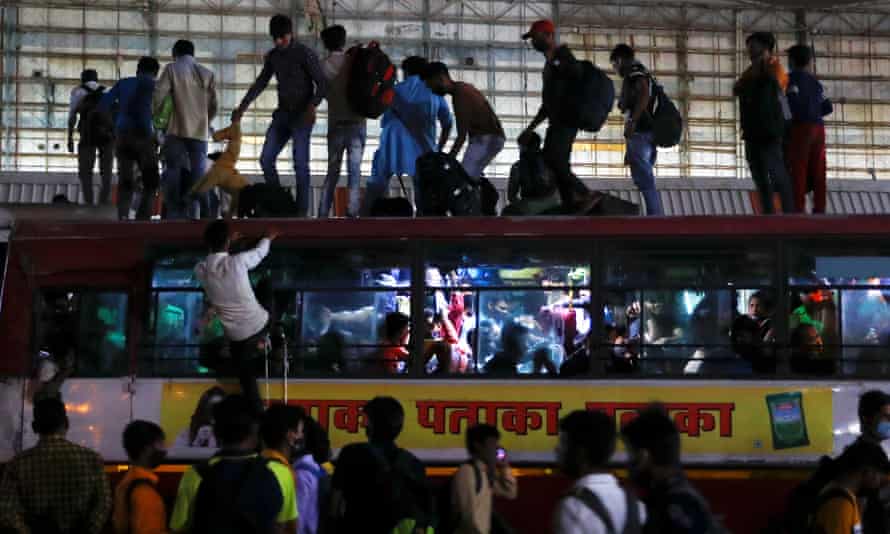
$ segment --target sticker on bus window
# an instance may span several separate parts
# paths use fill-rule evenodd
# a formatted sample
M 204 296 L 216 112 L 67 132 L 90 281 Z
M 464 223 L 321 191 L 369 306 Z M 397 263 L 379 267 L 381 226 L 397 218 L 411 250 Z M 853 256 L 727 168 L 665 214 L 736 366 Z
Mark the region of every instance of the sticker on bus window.
M 785 393 L 766 395 L 766 401 L 770 416 L 773 444 L 775 450 L 806 446 L 810 444 L 803 410 L 802 396 L 801 392 Z

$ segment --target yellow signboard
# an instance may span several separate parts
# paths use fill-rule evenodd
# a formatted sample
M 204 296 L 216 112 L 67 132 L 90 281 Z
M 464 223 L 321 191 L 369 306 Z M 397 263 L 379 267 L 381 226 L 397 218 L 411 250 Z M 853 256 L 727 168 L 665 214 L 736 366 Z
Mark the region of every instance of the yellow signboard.
M 661 402 L 680 430 L 684 454 L 724 457 L 732 456 L 776 458 L 830 454 L 833 448 L 832 421 L 832 390 L 827 387 L 788 387 L 760 385 L 716 386 L 683 382 L 640 384 L 529 382 L 519 384 L 490 381 L 397 381 L 388 382 L 336 381 L 290 382 L 288 403 L 301 405 L 328 429 L 334 448 L 364 439 L 362 405 L 373 396 L 386 395 L 399 399 L 406 411 L 405 428 L 399 440 L 400 446 L 417 451 L 462 451 L 466 429 L 474 423 L 494 424 L 501 430 L 503 446 L 525 458 L 550 459 L 557 440 L 559 420 L 571 411 L 580 409 L 601 410 L 613 417 L 619 426 L 633 419 L 640 410 L 653 401 Z M 175 436 L 188 426 L 200 398 L 214 384 L 206 382 L 170 382 L 163 387 L 161 423 L 168 436 Z M 282 402 L 283 388 L 279 382 L 268 387 L 272 402 Z

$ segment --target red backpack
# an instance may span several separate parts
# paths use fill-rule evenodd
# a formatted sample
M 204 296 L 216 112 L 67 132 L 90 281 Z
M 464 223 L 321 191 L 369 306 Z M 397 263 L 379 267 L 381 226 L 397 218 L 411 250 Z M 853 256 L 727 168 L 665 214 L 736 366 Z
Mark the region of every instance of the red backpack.
M 381 116 L 390 106 L 394 96 L 394 87 L 396 80 L 396 70 L 389 58 L 380 48 L 379 43 L 372 41 L 366 46 L 357 46 L 350 49 L 347 53 L 352 59 L 347 92 L 347 99 L 352 110 L 356 113 L 370 119 L 375 119 Z

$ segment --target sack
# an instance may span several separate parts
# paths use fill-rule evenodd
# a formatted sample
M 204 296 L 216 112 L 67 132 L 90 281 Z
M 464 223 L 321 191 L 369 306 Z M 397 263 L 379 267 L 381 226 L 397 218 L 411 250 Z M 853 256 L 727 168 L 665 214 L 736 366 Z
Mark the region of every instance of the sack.
M 195 497 L 190 534 L 258 534 L 266 532 L 270 525 L 258 524 L 258 518 L 249 507 L 242 503 L 240 498 L 244 487 L 249 480 L 256 480 L 270 485 L 279 483 L 274 474 L 267 467 L 268 460 L 259 456 L 246 460 L 222 460 L 212 465 L 208 462 L 200 463 L 195 469 L 202 478 Z M 235 481 L 225 480 L 221 475 L 223 466 L 235 462 L 242 463 L 241 472 Z M 269 518 L 274 524 L 275 516 Z
M 79 115 L 78 131 L 80 132 L 82 141 L 91 146 L 104 146 L 112 142 L 114 138 L 114 121 L 110 111 L 102 111 L 98 107 L 104 93 L 105 87 L 99 86 L 95 91 L 85 88 L 87 92 L 78 105 L 77 111 Z
M 593 193 L 599 196 L 599 200 L 587 215 L 600 216 L 635 216 L 640 214 L 640 209 L 638 205 L 615 196 L 604 193 Z
M 563 71 L 553 80 L 555 86 L 553 91 L 548 91 L 551 100 L 545 103 L 552 119 L 556 119 L 556 123 L 589 132 L 599 132 L 606 122 L 615 102 L 615 88 L 613 82 L 605 72 L 588 61 L 579 61 L 575 60 L 574 64 L 562 66 Z
M 683 131 L 683 119 L 677 107 L 665 93 L 663 87 L 653 83 L 655 90 L 652 114 L 652 129 L 655 143 L 658 147 L 669 148 L 678 145 L 682 137 Z
M 366 47 L 358 46 L 352 48 L 346 53 L 351 56 L 352 61 L 347 90 L 347 101 L 354 112 L 367 118 L 375 119 L 380 117 L 390 106 L 395 94 L 394 87 L 396 80 L 396 71 L 388 56 L 380 49 L 379 43 L 372 41 Z
M 298 206 L 289 191 L 281 187 L 264 183 L 250 184 L 241 190 L 239 196 L 238 217 L 243 218 L 277 218 L 296 217 L 299 212 Z
M 436 498 L 436 534 L 453 534 L 457 529 L 459 525 L 459 519 L 455 513 L 455 504 L 453 501 L 453 492 L 455 476 L 453 476 L 440 488 Z M 482 474 L 478 466 L 474 461 L 469 461 L 464 464 L 469 465 L 473 468 L 475 484 L 475 491 L 477 496 L 481 492 L 482 486 Z
M 600 520 L 604 526 L 607 534 L 641 534 L 643 529 L 639 517 L 639 503 L 630 491 L 624 490 L 626 505 L 626 520 L 624 529 L 619 533 L 616 529 L 609 511 L 595 493 L 585 487 L 580 487 L 576 486 L 568 493 L 567 498 L 574 498 L 580 501 L 592 511 Z
M 481 197 L 479 180 L 469 177 L 461 164 L 453 157 L 445 153 L 430 152 L 418 158 L 416 164 L 416 170 L 421 192 L 421 216 L 477 216 L 481 214 Z

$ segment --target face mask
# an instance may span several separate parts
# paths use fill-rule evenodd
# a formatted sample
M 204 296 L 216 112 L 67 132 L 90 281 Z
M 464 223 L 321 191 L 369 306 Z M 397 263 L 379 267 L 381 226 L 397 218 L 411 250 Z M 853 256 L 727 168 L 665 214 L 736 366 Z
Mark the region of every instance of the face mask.
M 884 441 L 890 439 L 890 422 L 886 421 L 883 421 L 878 424 L 876 431 L 881 440 Z
M 167 456 L 167 450 L 156 450 L 151 453 L 150 462 L 153 469 L 163 464 Z

